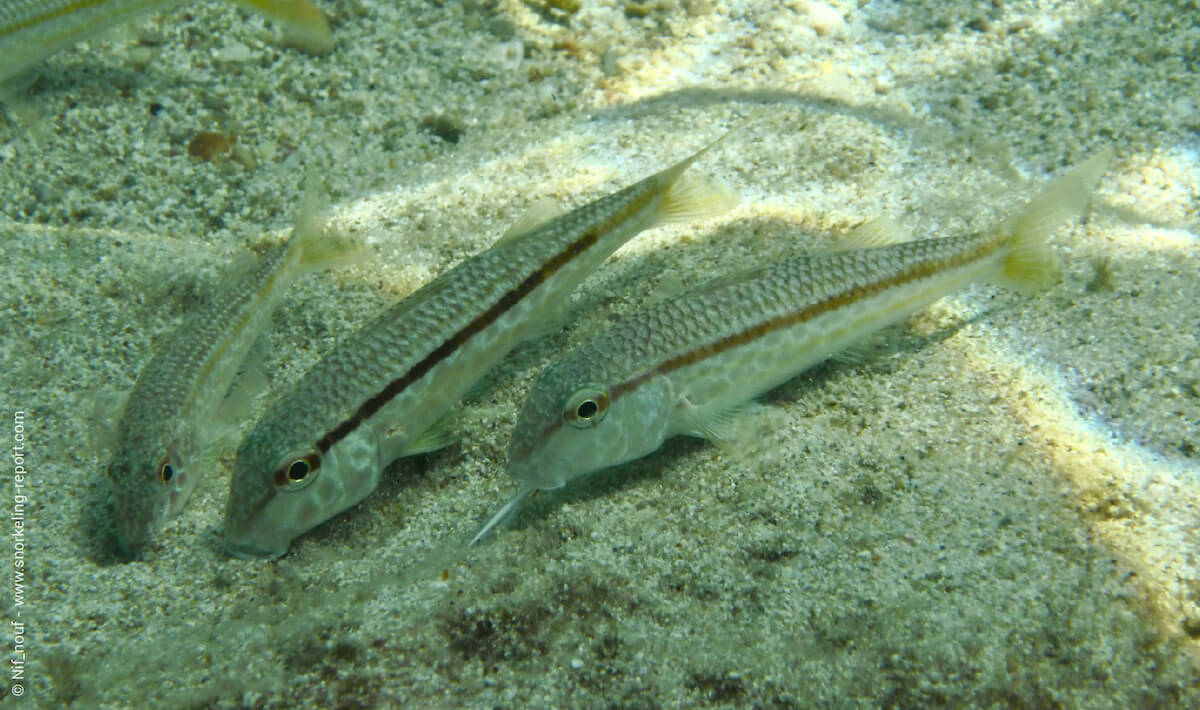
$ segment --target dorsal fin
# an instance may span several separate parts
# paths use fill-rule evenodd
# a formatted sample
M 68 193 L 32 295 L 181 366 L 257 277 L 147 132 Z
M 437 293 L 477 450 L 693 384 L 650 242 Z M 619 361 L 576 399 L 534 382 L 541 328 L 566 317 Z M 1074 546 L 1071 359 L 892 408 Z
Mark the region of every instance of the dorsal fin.
M 535 201 L 496 241 L 493 246 L 501 245 L 530 232 L 550 221 L 562 213 L 560 205 L 551 197 L 545 196 Z
M 843 236 L 838 242 L 837 247 L 846 250 L 865 249 L 885 247 L 905 242 L 909 236 L 895 221 L 888 217 L 880 217 L 866 221 Z

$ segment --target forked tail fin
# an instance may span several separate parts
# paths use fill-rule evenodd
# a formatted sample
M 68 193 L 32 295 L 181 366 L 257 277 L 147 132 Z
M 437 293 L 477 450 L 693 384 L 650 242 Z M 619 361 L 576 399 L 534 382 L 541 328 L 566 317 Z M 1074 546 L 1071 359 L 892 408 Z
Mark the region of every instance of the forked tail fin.
M 732 135 L 742 130 L 757 119 L 747 117 L 721 136 L 681 161 L 659 173 L 659 177 L 670 182 L 666 195 L 658 210 L 656 224 L 676 223 L 721 215 L 736 206 L 739 198 L 730 188 L 712 179 L 695 176 L 686 172 L 692 164 Z
M 1034 292 L 1053 282 L 1059 272 L 1057 260 L 1047 241 L 1051 233 L 1063 222 L 1083 214 L 1101 177 L 1107 169 L 1113 157 L 1112 149 L 1107 148 L 1053 181 L 1034 197 L 1022 212 L 1007 220 L 1001 228 L 1011 239 L 1010 249 L 997 280 L 999 284 L 1026 293 Z

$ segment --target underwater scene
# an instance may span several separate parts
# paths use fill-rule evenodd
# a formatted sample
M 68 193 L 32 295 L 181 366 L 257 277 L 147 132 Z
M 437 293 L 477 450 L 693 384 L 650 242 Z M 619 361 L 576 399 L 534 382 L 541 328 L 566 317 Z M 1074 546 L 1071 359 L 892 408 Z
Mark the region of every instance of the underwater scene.
M 105 709 L 394 708 L 1200 708 L 1200 4 L 1136 0 L 241 0 L 0 0 L 0 244 L 4 555 L 2 707 Z

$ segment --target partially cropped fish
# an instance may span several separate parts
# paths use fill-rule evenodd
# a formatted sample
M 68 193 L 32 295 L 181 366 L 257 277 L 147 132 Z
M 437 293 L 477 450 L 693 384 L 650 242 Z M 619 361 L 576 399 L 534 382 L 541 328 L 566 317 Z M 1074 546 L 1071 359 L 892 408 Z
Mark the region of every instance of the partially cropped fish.
M 0 82 L 10 78 L 38 63 L 50 55 L 112 27 L 150 13 L 167 11 L 184 4 L 187 0 L 0 0 Z M 290 42 L 307 51 L 320 54 L 328 53 L 333 47 L 333 38 L 324 14 L 309 0 L 236 0 L 240 4 L 281 23 Z
M 718 214 L 735 202 L 727 190 L 684 173 L 710 146 L 683 161 L 636 184 L 530 228 L 513 230 L 489 249 L 449 270 L 345 339 L 270 409 L 239 447 L 224 526 L 227 550 L 240 558 L 280 557 L 293 539 L 363 499 L 377 487 L 383 469 L 397 457 L 435 448 L 442 442 L 436 424 L 469 389 L 514 346 L 545 328 L 546 315 L 560 309 L 572 289 L 619 247 L 644 229 L 671 221 Z
M 201 459 L 230 422 L 223 422 L 217 413 L 249 349 L 266 327 L 287 286 L 301 274 L 357 258 L 358 249 L 342 237 L 329 233 L 309 194 L 289 240 L 263 256 L 255 266 L 234 278 L 210 304 L 189 316 L 142 369 L 126 403 L 108 469 L 116 504 L 117 551 L 126 558 L 136 557 L 170 519 L 179 514 L 206 471 Z
M 989 281 L 1029 293 L 1046 283 L 1056 271 L 1055 258 L 1045 240 L 1062 221 L 1081 214 L 1109 160 L 1107 152 L 1087 161 L 1048 186 L 1023 212 L 984 234 L 910 242 L 794 258 L 666 301 L 626 319 L 543 371 L 526 400 L 510 441 L 508 471 L 518 484 L 517 494 L 475 535 L 472 545 L 503 520 L 535 489 L 554 489 L 596 471 L 648 455 L 669 438 L 681 434 L 713 439 L 729 438 L 736 430 L 736 418 L 751 400 L 875 332 L 976 281 Z M 862 245 L 888 241 L 877 228 L 866 228 L 854 238 Z

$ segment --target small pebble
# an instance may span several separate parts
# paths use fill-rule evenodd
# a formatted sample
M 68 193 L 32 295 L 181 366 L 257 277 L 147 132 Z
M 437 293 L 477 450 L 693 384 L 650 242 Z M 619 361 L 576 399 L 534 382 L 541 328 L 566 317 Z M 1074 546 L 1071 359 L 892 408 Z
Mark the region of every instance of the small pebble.
M 426 117 L 422 122 L 422 127 L 437 137 L 449 143 L 458 143 L 465 131 L 465 127 L 462 121 L 456 117 L 444 114 Z
M 517 39 L 495 43 L 487 52 L 485 57 L 488 62 L 507 71 L 514 71 L 518 69 L 524 57 L 524 46 L 521 40 Z
M 624 7 L 624 11 L 627 17 L 634 18 L 647 18 L 656 7 L 648 3 L 637 3 L 627 2 Z
M 239 63 L 248 61 L 253 58 L 253 54 L 249 47 L 242 43 L 235 40 L 220 49 L 214 51 L 214 57 L 218 62 L 227 63 Z
M 187 150 L 190 155 L 202 161 L 211 161 L 216 158 L 221 157 L 229 153 L 236 140 L 236 136 L 213 132 L 200 132 L 188 143 Z
M 841 34 L 845 25 L 844 20 L 839 12 L 829 5 L 821 2 L 800 3 L 799 9 L 806 14 L 803 22 L 820 36 L 833 36 Z
M 970 19 L 965 25 L 970 29 L 982 33 L 987 33 L 992 31 L 994 27 L 993 23 L 986 17 L 979 16 Z
M 1032 18 L 1024 17 L 1015 20 L 1010 23 L 1007 28 L 1007 32 L 1014 33 L 1021 32 L 1032 28 L 1034 24 Z
M 1197 112 L 1196 102 L 1192 97 L 1184 95 L 1177 98 L 1171 103 L 1171 107 L 1175 115 L 1178 119 L 1188 119 L 1194 116 Z
M 231 155 L 232 159 L 248 171 L 254 171 L 257 167 L 257 161 L 252 150 L 247 145 L 240 143 L 236 143 L 232 146 Z
M 154 48 L 147 46 L 136 46 L 129 49 L 126 55 L 131 63 L 139 71 L 144 71 L 147 66 L 155 59 L 157 52 Z

